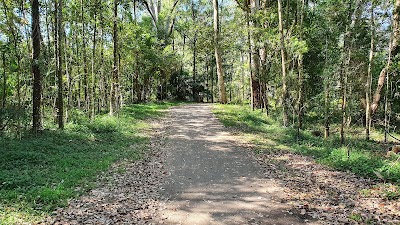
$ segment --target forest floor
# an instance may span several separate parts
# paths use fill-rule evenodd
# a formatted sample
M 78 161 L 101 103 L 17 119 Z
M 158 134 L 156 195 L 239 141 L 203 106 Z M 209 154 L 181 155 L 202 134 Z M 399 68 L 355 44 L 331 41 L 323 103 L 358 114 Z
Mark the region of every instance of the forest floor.
M 153 124 L 151 150 L 143 160 L 132 163 L 122 161 L 114 165 L 110 171 L 101 175 L 98 187 L 80 198 L 70 202 L 67 208 L 58 210 L 55 216 L 47 223 L 58 224 L 351 224 L 367 223 L 376 224 L 400 224 L 399 201 L 388 201 L 376 198 L 370 192 L 368 197 L 362 194 L 363 190 L 373 191 L 375 183 L 369 179 L 361 178 L 347 172 L 338 172 L 316 163 L 314 159 L 289 152 L 274 152 L 270 154 L 255 154 L 252 147 L 239 133 L 223 126 L 213 114 L 209 104 L 192 104 L 172 108 L 168 116 L 162 121 L 158 121 Z

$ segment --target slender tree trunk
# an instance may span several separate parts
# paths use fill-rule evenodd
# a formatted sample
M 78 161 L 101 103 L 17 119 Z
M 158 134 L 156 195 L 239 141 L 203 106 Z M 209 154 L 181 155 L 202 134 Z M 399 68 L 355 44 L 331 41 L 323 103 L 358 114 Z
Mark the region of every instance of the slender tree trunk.
M 6 107 L 7 101 L 7 82 L 6 65 L 6 61 L 5 52 L 2 52 L 3 71 L 3 77 L 2 94 L 2 100 L 1 105 L 3 109 Z
M 303 88 L 304 90 L 303 77 L 303 56 L 304 55 L 300 54 L 297 61 L 298 65 L 298 101 L 297 106 L 298 104 L 297 115 L 298 119 L 297 132 L 297 137 L 299 140 L 300 134 L 300 130 L 301 130 L 303 126 L 304 99 Z M 302 30 L 304 14 L 305 1 L 301 0 L 300 18 L 299 22 L 300 30 L 300 41 L 302 41 L 303 35 L 302 37 L 303 32 Z
M 63 93 L 63 32 L 63 21 L 62 14 L 63 0 L 55 0 L 55 21 L 56 29 L 55 33 L 56 53 L 56 63 L 57 85 L 57 105 L 56 103 L 57 109 L 57 120 L 59 129 L 64 129 L 64 116 Z
M 214 103 L 214 76 L 215 78 L 214 74 L 214 70 L 215 71 L 213 67 L 212 66 L 211 73 L 211 102 Z
M 341 86 L 341 111 L 342 115 L 340 131 L 341 145 L 344 145 L 345 141 L 345 133 L 344 129 L 346 122 L 346 115 L 347 97 L 347 79 L 348 77 L 346 72 L 341 72 L 340 80 Z M 346 62 L 343 67 L 342 70 L 346 70 L 343 68 L 346 66 Z
M 206 58 L 206 87 L 208 92 L 209 90 L 209 70 L 210 72 L 209 68 L 210 64 L 209 66 L 209 60 L 207 55 Z M 209 94 L 207 92 L 206 100 L 208 104 L 209 101 Z
M 100 16 L 100 23 L 101 29 L 100 42 L 100 56 L 101 54 L 100 74 L 102 81 L 101 90 L 99 90 L 99 92 L 103 91 L 103 94 L 98 94 L 102 96 L 102 104 L 101 108 L 108 108 L 109 106 L 109 86 L 108 88 L 109 78 L 108 73 L 105 73 L 104 70 L 105 59 L 104 58 L 104 43 L 105 37 L 104 33 L 105 28 L 103 13 L 103 6 L 101 3 L 100 12 L 99 10 Z
M 75 27 L 75 31 L 73 35 L 73 41 L 75 44 L 75 51 L 76 51 L 75 55 L 74 59 L 75 58 L 74 62 L 77 73 L 79 75 L 79 79 L 77 81 L 77 86 L 74 94 L 77 101 L 77 107 L 80 111 L 82 105 L 81 90 L 82 90 L 81 86 L 82 86 L 82 78 L 80 61 L 79 56 L 80 56 L 79 52 L 80 53 L 79 49 L 80 49 L 78 38 L 78 26 L 80 26 L 76 23 L 73 23 L 74 26 L 72 27 Z
M 85 0 L 81 0 L 81 12 L 82 32 L 82 43 L 83 63 L 83 71 L 84 69 L 83 79 L 84 93 L 85 103 L 84 101 L 85 110 L 88 114 L 90 117 L 90 109 L 89 111 L 90 105 L 90 97 L 89 93 L 90 87 L 89 89 L 88 74 L 87 60 L 86 45 L 86 23 L 84 14 L 85 10 Z
M 241 55 L 241 84 L 242 94 L 241 92 L 242 96 L 242 104 L 245 100 L 245 83 L 244 83 L 245 81 L 244 76 L 245 78 L 244 63 L 244 56 L 243 51 L 240 51 Z
M 374 22 L 374 4 L 371 0 L 370 23 L 371 36 L 370 45 L 369 62 L 368 66 L 368 70 L 366 80 L 365 92 L 366 98 L 365 120 L 365 136 L 366 140 L 370 140 L 371 115 L 370 103 L 372 76 L 373 59 L 374 55 L 374 37 L 375 33 L 374 31 L 375 27 Z
M 281 54 L 282 74 L 282 94 L 283 114 L 283 124 L 284 126 L 288 126 L 288 96 L 286 74 L 286 67 L 285 50 L 286 52 L 285 45 L 283 29 L 282 7 L 282 5 L 281 0 L 278 0 L 278 11 L 279 23 L 279 27 L 281 50 Z
M 229 86 L 229 102 L 232 102 L 232 96 L 233 82 L 232 84 L 233 79 L 233 75 L 234 74 L 230 73 Z
M 118 22 L 117 24 L 118 16 L 118 1 L 120 0 L 114 0 L 114 12 L 113 33 L 113 42 L 114 46 L 113 53 L 114 60 L 113 65 L 113 72 L 111 90 L 110 106 L 110 110 L 109 114 L 112 115 L 116 112 L 120 111 L 119 110 L 120 103 L 119 102 L 119 74 L 118 43 Z
M 51 53 L 51 47 L 50 49 L 51 44 L 50 33 L 50 28 L 49 23 L 50 25 L 49 18 L 49 10 L 51 13 L 51 3 L 46 1 L 45 0 L 46 4 L 46 11 L 45 16 L 46 30 L 47 44 L 46 51 L 44 52 L 46 55 L 46 57 L 49 57 Z
M 324 129 L 324 138 L 326 139 L 329 137 L 330 133 L 330 106 L 329 91 L 329 87 L 328 80 L 326 80 L 324 86 L 324 102 L 325 110 Z
M 195 36 L 193 38 L 193 82 L 192 89 L 193 101 L 197 102 L 199 100 L 198 97 L 198 93 L 196 81 L 196 75 L 197 71 L 196 66 L 197 48 L 196 46 L 197 38 L 197 34 L 195 34 Z
M 347 107 L 347 95 L 348 89 L 347 91 L 348 78 L 350 71 L 350 65 L 352 52 L 352 48 L 354 40 L 353 35 L 353 30 L 362 13 L 361 6 L 361 1 L 357 0 L 355 6 L 354 13 L 351 12 L 351 8 L 352 1 L 349 2 L 348 12 L 348 16 L 347 21 L 352 23 L 346 26 L 346 31 L 343 42 L 342 59 L 342 67 L 340 72 L 341 94 L 341 104 L 342 120 L 340 129 L 341 145 L 345 145 L 345 135 L 344 126 L 346 125 Z
M 393 13 L 392 26 L 392 37 L 390 41 L 389 54 L 387 62 L 387 64 L 382 70 L 379 75 L 378 84 L 376 89 L 371 106 L 371 110 L 372 114 L 374 114 L 378 108 L 379 103 L 381 95 L 381 92 L 385 82 L 386 74 L 387 74 L 391 64 L 391 59 L 395 57 L 396 57 L 400 50 L 399 41 L 400 43 L 400 0 L 396 0 Z
M 39 4 L 39 0 L 31 0 L 32 16 L 31 21 L 32 19 L 32 43 L 33 47 L 32 62 L 33 84 L 33 111 L 32 116 L 33 122 L 32 127 L 34 132 L 36 133 L 42 129 L 42 121 L 41 106 L 42 84 L 42 78 L 39 66 L 40 48 L 40 23 Z
M 330 83 L 329 77 L 326 73 L 325 75 L 324 82 L 324 112 L 324 118 L 324 138 L 326 139 L 329 137 L 330 133 L 330 108 L 329 89 L 329 81 Z M 328 62 L 328 42 L 327 35 L 326 35 L 325 54 L 325 66 L 323 67 L 327 68 Z
M 68 122 L 69 120 L 69 110 L 71 107 L 71 103 L 72 95 L 71 97 L 72 91 L 72 75 L 71 77 L 72 72 L 72 68 L 70 65 L 72 58 L 71 54 L 68 55 L 68 51 L 65 51 L 64 53 L 65 67 L 65 72 L 67 83 L 67 94 L 66 98 L 65 117 L 65 121 Z M 64 39 L 64 43 L 65 49 L 69 49 L 70 47 L 67 41 L 67 39 L 65 33 L 65 31 L 63 35 Z
M 197 102 L 199 100 L 198 97 L 198 88 L 196 79 L 197 75 L 196 61 L 197 57 L 197 31 L 196 31 L 193 36 L 192 42 L 193 44 L 192 48 L 193 52 L 193 72 L 192 70 L 193 75 L 192 92 L 193 101 Z M 196 19 L 197 19 L 196 17 L 194 1 L 192 0 L 191 2 L 191 6 L 192 20 L 195 24 Z
M 389 132 L 388 127 L 389 123 L 388 116 L 388 100 L 389 82 L 389 75 L 390 74 L 386 73 L 386 85 L 385 98 L 384 115 L 385 115 L 384 120 L 384 124 L 385 132 L 384 137 L 384 141 L 386 144 L 388 140 L 387 137 L 387 133 Z
M 222 62 L 221 55 L 219 47 L 219 38 L 220 40 L 219 33 L 219 21 L 218 4 L 218 0 L 213 0 L 214 16 L 214 45 L 216 62 L 218 81 L 220 103 L 225 104 L 227 103 L 226 93 L 224 79 L 224 72 L 222 66 Z
M 96 41 L 97 41 L 96 37 L 97 33 L 97 11 L 96 9 L 98 5 L 98 4 L 96 1 L 94 12 L 94 20 L 93 39 L 92 55 L 91 66 L 91 87 L 92 87 L 90 99 L 92 100 L 90 104 L 90 118 L 94 119 L 95 117 L 95 98 L 96 86 L 95 67 L 96 46 Z
M 251 67 L 252 63 L 252 51 L 250 27 L 250 14 L 248 11 L 246 15 L 247 23 L 247 31 L 248 29 L 247 36 L 249 54 L 248 54 L 250 69 L 250 91 L 251 107 L 253 111 L 255 108 L 255 97 L 253 89 L 253 71 Z
M 249 40 L 251 57 L 251 61 L 250 65 L 252 73 L 251 74 L 252 100 L 253 109 L 258 107 L 258 109 L 262 108 L 261 89 L 261 85 L 260 78 L 261 74 L 260 59 L 260 51 L 256 44 L 258 42 L 258 38 L 249 28 Z M 251 14 L 256 16 L 259 11 L 260 7 L 260 0 L 251 0 L 250 3 Z M 251 19 L 249 15 L 248 20 L 248 26 L 257 29 L 260 27 L 256 19 Z

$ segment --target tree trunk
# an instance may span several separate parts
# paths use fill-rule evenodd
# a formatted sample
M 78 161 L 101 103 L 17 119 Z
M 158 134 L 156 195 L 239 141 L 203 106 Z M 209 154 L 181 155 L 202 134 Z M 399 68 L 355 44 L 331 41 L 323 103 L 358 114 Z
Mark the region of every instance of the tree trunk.
M 83 76 L 84 96 L 85 100 L 84 105 L 85 111 L 90 115 L 89 107 L 90 103 L 90 98 L 89 93 L 90 87 L 89 89 L 88 74 L 87 61 L 86 46 L 86 42 L 85 37 L 86 31 L 85 24 L 84 9 L 85 7 L 84 0 L 81 0 L 81 12 L 82 32 L 82 39 L 83 63 L 83 68 L 84 72 Z
M 396 57 L 399 52 L 400 48 L 399 44 L 400 38 L 400 0 L 396 0 L 394 9 L 393 13 L 392 26 L 392 38 L 390 42 L 389 53 L 387 64 L 381 71 L 379 76 L 378 83 L 373 99 L 371 106 L 371 110 L 372 114 L 374 114 L 378 108 L 379 103 L 381 96 L 381 92 L 385 82 L 386 72 L 387 74 L 391 64 L 391 59 Z
M 31 0 L 32 16 L 32 44 L 33 48 L 32 61 L 33 85 L 33 111 L 32 116 L 33 122 L 32 127 L 34 132 L 36 133 L 42 129 L 41 99 L 42 93 L 42 78 L 39 66 L 40 48 L 41 43 L 40 38 L 40 23 L 39 4 L 39 0 Z
M 280 47 L 281 51 L 281 55 L 282 75 L 282 94 L 283 114 L 283 125 L 286 127 L 288 124 L 288 94 L 286 80 L 286 67 L 285 50 L 286 52 L 285 45 L 283 29 L 282 7 L 282 5 L 281 0 L 278 0 L 278 10 L 279 24 L 280 42 L 281 46 Z
M 211 102 L 214 103 L 214 76 L 215 78 L 214 74 L 214 70 L 215 71 L 213 67 L 211 69 Z
M 113 52 L 113 56 L 114 60 L 113 61 L 112 82 L 111 89 L 110 106 L 110 110 L 109 114 L 112 115 L 116 112 L 120 111 L 119 110 L 120 103 L 119 102 L 119 62 L 118 43 L 118 22 L 117 24 L 118 16 L 118 1 L 120 0 L 114 0 L 114 6 L 113 37 L 113 43 L 114 47 Z
M 224 79 L 224 72 L 222 66 L 222 62 L 221 55 L 219 47 L 219 38 L 220 40 L 219 33 L 219 21 L 218 4 L 218 0 L 213 0 L 214 16 L 214 44 L 216 63 L 218 79 L 219 95 L 220 99 L 220 103 L 225 104 L 227 103 L 226 93 Z
M 95 97 L 96 87 L 95 80 L 96 82 L 95 71 L 95 64 L 96 48 L 96 44 L 97 38 L 96 40 L 97 30 L 97 12 L 96 8 L 98 7 L 97 1 L 95 4 L 94 13 L 94 20 L 93 39 L 92 55 L 91 66 L 91 87 L 92 87 L 90 99 L 91 99 L 90 108 L 90 118 L 93 119 L 95 118 Z
M 241 57 L 241 80 L 242 98 L 241 102 L 243 103 L 245 100 L 245 83 L 244 83 L 245 81 L 244 76 L 245 78 L 244 64 L 245 64 L 244 60 L 244 56 L 243 51 L 240 51 Z
M 340 130 L 340 140 L 341 145 L 344 145 L 345 141 L 345 133 L 344 128 L 346 121 L 346 115 L 347 97 L 347 77 L 348 77 L 346 72 L 341 72 L 340 78 L 341 94 L 341 110 L 342 116 Z M 343 71 L 346 66 L 347 63 L 345 63 L 344 65 L 343 63 L 343 67 L 341 70 Z
M 68 122 L 69 120 L 69 110 L 71 107 L 71 103 L 72 95 L 71 97 L 72 91 L 72 79 L 73 81 L 71 74 L 72 76 L 72 66 L 68 65 L 71 63 L 72 59 L 72 54 L 68 55 L 68 51 L 65 51 L 64 53 L 65 67 L 65 72 L 67 83 L 67 94 L 66 98 L 65 117 L 65 121 Z M 65 49 L 70 49 L 70 47 L 68 44 L 67 39 L 65 33 L 63 35 L 64 39 L 64 43 Z
M 375 3 L 371 2 L 370 23 L 371 36 L 370 45 L 369 62 L 368 66 L 368 70 L 366 80 L 365 91 L 366 99 L 365 120 L 365 136 L 366 140 L 370 140 L 371 115 L 370 103 L 372 76 L 373 59 L 374 55 L 374 37 L 375 33 L 374 31 L 375 27 L 374 22 L 374 4 Z
M 208 56 L 206 56 L 206 88 L 208 93 L 209 91 L 209 70 L 210 72 L 209 67 L 210 66 Z M 209 101 L 209 95 L 207 92 L 206 98 L 207 104 Z
M 324 115 L 324 138 L 326 139 L 329 137 L 330 133 L 330 108 L 329 89 L 329 75 L 328 77 L 326 73 L 325 75 L 324 82 L 324 112 L 325 110 Z M 327 68 L 328 62 L 328 43 L 327 36 L 329 35 L 326 35 L 326 39 L 325 52 L 325 66 L 323 67 Z
M 259 49 L 256 45 L 258 38 L 258 37 L 251 32 L 249 34 L 249 39 L 251 58 L 251 65 L 250 63 L 252 73 L 251 76 L 252 98 L 253 109 L 255 108 L 259 109 L 262 108 L 261 95 L 261 88 L 260 77 L 261 73 L 260 68 L 260 53 Z M 252 15 L 256 15 L 258 12 L 260 8 L 260 0 L 252 0 L 250 1 L 251 13 Z M 257 29 L 259 26 L 259 24 L 256 19 L 250 19 L 250 16 L 249 19 L 249 26 Z
M 303 56 L 304 55 L 300 54 L 297 61 L 298 65 L 298 101 L 297 118 L 298 122 L 297 131 L 297 137 L 299 140 L 300 134 L 300 130 L 301 130 L 303 126 L 304 99 L 303 88 L 304 90 L 303 77 Z M 303 0 L 301 2 L 301 4 L 299 25 L 300 27 L 300 41 L 302 41 L 302 30 L 304 14 L 305 1 Z
M 64 116 L 63 93 L 63 32 L 64 34 L 63 27 L 63 21 L 62 14 L 63 0 L 55 0 L 55 19 L 56 29 L 55 33 L 56 51 L 56 63 L 57 85 L 57 105 L 56 103 L 57 109 L 57 120 L 59 129 L 64 129 Z
M 326 139 L 329 137 L 330 133 L 330 106 L 329 91 L 329 87 L 328 80 L 325 81 L 324 90 L 324 105 L 325 109 L 324 127 L 324 138 Z
M 5 52 L 2 52 L 3 71 L 3 77 L 2 94 L 2 100 L 1 105 L 3 110 L 6 106 L 7 96 L 7 80 L 6 67 L 6 63 Z
M 197 102 L 199 101 L 198 96 L 198 92 L 196 82 L 196 75 L 197 71 L 196 66 L 197 48 L 196 46 L 197 38 L 197 34 L 195 34 L 193 38 L 193 80 L 192 89 L 193 101 Z
M 385 98 L 384 115 L 384 126 L 385 130 L 384 137 L 384 142 L 387 143 L 387 137 L 389 121 L 388 118 L 388 100 L 389 82 L 389 76 L 387 72 L 386 74 L 386 85 Z
M 354 41 L 353 34 L 353 30 L 357 22 L 360 17 L 362 12 L 361 7 L 361 1 L 359 0 L 356 3 L 355 8 L 353 14 L 351 11 L 351 1 L 349 2 L 348 13 L 348 17 L 347 19 L 348 23 L 351 22 L 350 24 L 346 26 L 346 31 L 343 42 L 342 59 L 342 67 L 340 71 L 341 96 L 341 106 L 342 118 L 340 130 L 341 145 L 345 145 L 345 134 L 344 127 L 346 123 L 347 117 L 346 119 L 347 113 L 347 82 L 349 74 L 352 51 L 353 41 Z

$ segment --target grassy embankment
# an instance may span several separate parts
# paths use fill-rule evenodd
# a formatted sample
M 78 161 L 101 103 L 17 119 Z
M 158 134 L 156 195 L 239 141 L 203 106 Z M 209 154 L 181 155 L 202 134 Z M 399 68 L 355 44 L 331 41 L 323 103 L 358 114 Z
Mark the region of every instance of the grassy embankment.
M 278 122 L 267 116 L 259 110 L 254 111 L 250 110 L 248 105 L 243 106 L 239 105 L 216 105 L 213 110 L 216 115 L 225 126 L 237 128 L 244 135 L 247 140 L 256 146 L 255 150 L 260 153 L 267 151 L 289 151 L 304 155 L 313 157 L 319 163 L 324 164 L 341 171 L 350 171 L 360 176 L 366 177 L 377 178 L 376 171 L 380 174 L 388 181 L 398 184 L 400 183 L 400 155 L 389 158 L 385 158 L 386 146 L 376 140 L 383 140 L 383 134 L 375 130 L 371 141 L 366 141 L 363 134 L 362 128 L 355 128 L 347 129 L 347 146 L 341 147 L 338 132 L 334 133 L 331 137 L 326 140 L 321 137 L 316 137 L 311 134 L 310 130 L 302 131 L 298 142 L 297 137 L 297 131 L 293 128 L 285 128 Z M 386 193 L 388 198 L 396 198 L 400 197 L 400 190 L 399 189 L 393 193 Z M 348 158 L 348 151 L 350 156 Z
M 74 198 L 94 187 L 96 176 L 102 171 L 107 170 L 112 163 L 122 159 L 133 160 L 139 159 L 145 150 L 150 138 L 144 134 L 149 125 L 145 120 L 162 116 L 164 110 L 174 104 L 171 103 L 158 104 L 135 105 L 124 108 L 118 117 L 111 117 L 106 115 L 97 116 L 95 120 L 90 122 L 83 116 L 73 116 L 73 122 L 67 123 L 64 131 L 50 129 L 37 136 L 26 134 L 21 140 L 0 136 L 0 224 L 11 224 L 34 223 L 40 221 L 52 212 L 55 208 L 65 206 L 68 199 Z

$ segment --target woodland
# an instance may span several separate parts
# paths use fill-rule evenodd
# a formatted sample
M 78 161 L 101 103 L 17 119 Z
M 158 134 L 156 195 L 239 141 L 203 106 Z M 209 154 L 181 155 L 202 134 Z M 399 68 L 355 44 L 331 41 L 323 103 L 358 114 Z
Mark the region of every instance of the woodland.
M 56 124 L 60 130 L 80 112 L 91 119 L 102 113 L 116 114 L 123 105 L 153 101 L 173 100 L 203 102 L 240 103 L 250 102 L 252 109 L 265 109 L 267 114 L 280 111 L 283 125 L 302 128 L 304 119 L 317 119 L 324 124 L 324 136 L 329 137 L 330 123 L 340 123 L 341 144 L 345 143 L 345 129 L 353 124 L 365 127 L 365 138 L 369 140 L 371 127 L 384 126 L 388 134 L 395 130 L 398 120 L 399 94 L 397 73 L 398 34 L 398 12 L 399 2 L 381 1 L 240 1 L 224 1 L 220 2 L 194 1 L 183 2 L 177 1 L 14 1 L 2 0 L 1 25 L 2 82 L 1 89 L 1 132 L 18 136 L 30 129 L 37 132 L 47 127 L 42 123 Z
M 400 142 L 400 45 L 400 0 L 128 0 L 0 0 L 0 142 L 0 222 L 18 224 L 18 221 L 40 221 L 44 214 L 66 204 L 66 199 L 75 197 L 90 189 L 92 184 L 88 178 L 123 158 L 138 159 L 148 140 L 139 134 L 148 128 L 147 120 L 161 117 L 165 109 L 183 102 L 221 103 L 214 112 L 225 125 L 268 135 L 252 140 L 262 148 L 263 141 L 279 133 L 285 133 L 284 141 L 295 152 L 311 156 L 336 169 L 391 183 L 396 186 L 384 195 L 391 200 L 400 198 L 400 165 L 398 155 L 386 155 L 387 148 Z M 264 128 L 265 121 L 274 124 L 274 129 Z M 133 144 L 138 146 L 138 152 L 126 150 Z M 58 164 L 71 169 L 57 171 Z M 47 173 L 52 174 L 45 178 L 38 178 Z M 76 186 L 85 187 L 77 191 Z

